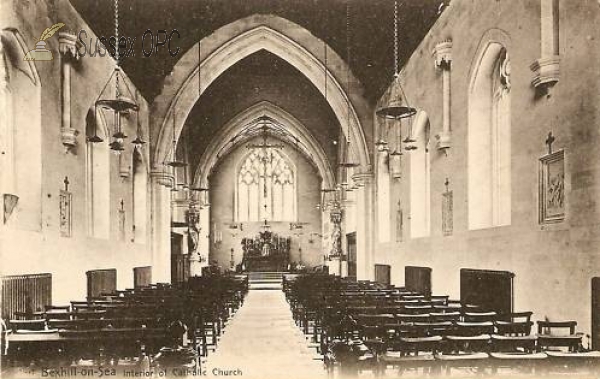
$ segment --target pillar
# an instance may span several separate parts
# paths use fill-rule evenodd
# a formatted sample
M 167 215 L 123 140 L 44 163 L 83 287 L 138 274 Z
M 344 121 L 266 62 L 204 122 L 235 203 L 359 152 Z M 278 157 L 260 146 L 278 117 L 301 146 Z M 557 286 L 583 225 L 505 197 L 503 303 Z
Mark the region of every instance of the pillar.
M 162 170 L 158 170 L 150 172 L 151 180 L 151 243 L 152 265 L 152 277 L 154 282 L 159 283 L 167 283 L 171 281 L 170 234 L 171 209 L 170 188 L 173 183 L 173 178 L 170 173 Z
M 67 32 L 59 32 L 59 50 L 61 54 L 61 70 L 62 74 L 61 93 L 61 141 L 67 153 L 77 145 L 76 137 L 79 133 L 76 129 L 71 127 L 71 65 L 73 61 L 78 59 L 76 44 L 77 39 L 75 35 Z
M 442 132 L 435 137 L 438 139 L 437 146 L 438 149 L 448 149 L 451 145 L 451 75 L 450 77 L 451 70 L 452 54 L 451 56 L 452 46 L 452 41 L 444 41 L 436 45 L 433 51 L 433 53 L 435 60 L 435 67 L 442 73 L 442 114 L 443 118 L 442 123 Z
M 357 280 L 370 280 L 374 279 L 374 242 L 373 238 L 374 232 L 373 223 L 374 225 L 373 198 L 373 172 L 364 172 L 353 175 L 353 179 L 359 188 L 356 191 L 356 210 L 357 218 L 356 222 L 357 240 Z
M 543 92 L 547 92 L 551 87 L 559 81 L 560 71 L 559 31 L 559 0 L 540 0 L 541 54 L 540 58 L 533 62 L 530 68 L 534 73 L 532 83 L 535 88 Z

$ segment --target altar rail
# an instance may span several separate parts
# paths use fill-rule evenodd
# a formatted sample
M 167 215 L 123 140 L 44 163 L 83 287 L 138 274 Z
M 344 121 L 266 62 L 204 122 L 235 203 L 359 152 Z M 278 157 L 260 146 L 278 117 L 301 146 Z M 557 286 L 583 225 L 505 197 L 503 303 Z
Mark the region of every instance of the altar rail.
M 39 274 L 27 274 L 6 276 L 2 276 L 1 311 L 2 318 L 6 320 L 16 318 L 16 313 L 29 313 L 43 310 L 46 305 L 52 304 L 52 275 L 49 273 L 41 273 Z

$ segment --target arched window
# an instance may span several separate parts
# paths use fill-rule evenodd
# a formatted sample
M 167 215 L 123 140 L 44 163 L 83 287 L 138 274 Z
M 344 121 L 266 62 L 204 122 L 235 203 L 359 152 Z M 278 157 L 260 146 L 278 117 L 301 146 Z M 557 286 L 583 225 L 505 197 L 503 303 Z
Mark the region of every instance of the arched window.
M 247 222 L 267 220 L 272 221 L 296 221 L 296 183 L 294 169 L 280 151 L 273 149 L 255 149 L 246 156 L 239 168 L 237 179 L 237 222 Z
M 410 229 L 412 238 L 425 237 L 430 235 L 430 154 L 429 150 L 430 130 L 428 115 L 421 110 L 415 118 L 413 125 L 413 135 L 416 141 L 415 144 L 416 149 L 410 151 Z
M 389 161 L 390 157 L 385 150 L 377 152 L 377 163 L 378 167 L 377 174 L 377 199 L 378 211 L 377 209 L 378 220 L 379 242 L 388 242 L 390 239 L 390 229 L 391 225 L 390 220 L 390 214 L 391 210 L 390 201 L 390 178 Z
M 471 81 L 469 101 L 468 158 L 469 206 L 469 229 L 476 229 L 511 224 L 511 163 L 510 80 L 510 61 L 508 53 L 502 44 L 492 41 L 485 48 L 479 59 Z
M 134 242 L 143 244 L 146 243 L 147 233 L 146 235 L 147 217 L 147 170 L 141 153 L 135 148 L 133 155 L 133 208 Z
M 108 239 L 110 232 L 110 153 L 109 144 L 110 137 L 106 132 L 104 115 L 101 110 L 91 110 L 88 115 L 87 120 L 87 136 L 90 137 L 96 135 L 102 139 L 102 142 L 87 142 L 87 190 L 88 212 L 88 234 L 94 237 Z

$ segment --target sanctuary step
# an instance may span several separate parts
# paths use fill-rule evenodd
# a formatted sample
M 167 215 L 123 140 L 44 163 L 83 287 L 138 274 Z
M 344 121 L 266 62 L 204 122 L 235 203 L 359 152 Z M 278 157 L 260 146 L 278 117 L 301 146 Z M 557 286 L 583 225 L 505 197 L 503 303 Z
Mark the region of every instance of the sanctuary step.
M 282 290 L 283 286 L 283 272 L 249 272 L 248 277 L 249 289 L 254 290 Z

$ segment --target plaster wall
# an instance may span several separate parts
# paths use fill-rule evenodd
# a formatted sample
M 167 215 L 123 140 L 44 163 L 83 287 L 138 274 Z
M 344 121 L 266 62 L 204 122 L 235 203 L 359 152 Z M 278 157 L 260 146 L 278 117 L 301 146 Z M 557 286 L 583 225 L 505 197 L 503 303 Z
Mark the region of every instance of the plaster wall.
M 577 320 L 579 331 L 590 332 L 591 314 L 590 278 L 600 275 L 598 184 L 600 169 L 598 162 L 599 125 L 600 73 L 597 69 L 600 42 L 600 8 L 596 1 L 560 1 L 560 81 L 545 95 L 537 94 L 531 83 L 533 76 L 530 66 L 541 54 L 540 1 L 454 0 L 444 12 L 402 70 L 401 81 L 405 92 L 412 105 L 424 110 L 429 114 L 432 138 L 442 131 L 442 75 L 434 68 L 433 47 L 440 42 L 452 39 L 451 104 L 452 147 L 446 153 L 431 146 L 431 237 L 411 238 L 410 223 L 410 152 L 402 157 L 402 178 L 392 180 L 392 206 L 401 201 L 404 215 L 402 241 L 375 245 L 375 263 L 392 264 L 392 283 L 403 284 L 405 265 L 432 266 L 433 293 L 460 298 L 459 269 L 464 268 L 507 270 L 515 273 L 515 310 L 532 310 L 536 319 Z M 468 114 L 468 93 L 471 74 L 480 44 L 485 43 L 490 33 L 503 33 L 509 36 L 507 49 L 511 60 L 512 221 L 510 225 L 476 230 L 468 229 L 468 207 L 478 205 L 469 203 L 467 159 Z M 539 225 L 538 220 L 538 198 L 539 158 L 547 153 L 546 136 L 551 130 L 556 138 L 552 150 L 565 149 L 566 220 L 555 225 Z M 442 197 L 447 177 L 454 197 L 453 236 L 442 236 Z M 389 222 L 396 228 L 397 219 L 395 210 Z M 394 129 L 390 128 L 388 140 L 393 140 Z
M 17 171 L 39 170 L 41 181 L 26 191 L 35 193 L 39 202 L 34 206 L 27 202 L 20 202 L 8 222 L 0 232 L 1 275 L 48 272 L 53 274 L 53 303 L 60 304 L 86 296 L 86 280 L 85 271 L 103 268 L 117 268 L 118 288 L 132 287 L 133 283 L 132 267 L 152 265 L 149 238 L 144 241 L 133 241 L 133 146 L 130 142 L 136 135 L 136 117 L 124 117 L 124 131 L 130 137 L 124 141 L 126 150 L 120 156 L 110 155 L 110 231 L 108 240 L 88 236 L 88 196 L 86 188 L 86 117 L 113 71 L 115 62 L 109 57 L 84 57 L 73 63 L 71 69 L 71 127 L 78 130 L 77 147 L 66 154 L 61 141 L 61 54 L 58 50 L 58 33 L 46 40 L 55 60 L 34 62 L 39 75 L 40 107 L 26 99 L 16 99 L 21 107 L 27 107 L 32 120 L 41 119 L 41 127 L 37 133 L 30 122 L 18 119 L 14 127 L 23 135 L 40 144 L 38 148 L 34 143 L 29 149 L 39 149 L 39 160 L 32 160 L 31 150 L 16 151 L 15 164 Z M 24 37 L 26 50 L 33 48 L 44 29 L 60 21 L 66 24 L 62 31 L 69 31 L 75 34 L 82 29 L 86 30 L 89 38 L 96 37 L 68 1 L 56 1 L 53 9 L 47 2 L 32 2 L 10 1 L 4 5 L 0 23 L 3 28 L 15 28 Z M 67 176 L 72 194 L 72 237 L 61 237 L 59 229 L 59 195 Z M 141 106 L 140 115 L 143 137 L 147 140 L 148 105 L 139 94 L 135 100 Z M 125 213 L 124 235 L 120 231 L 118 219 L 122 200 Z M 37 220 L 37 227 L 33 228 L 14 221 L 20 219 Z M 104 96 L 114 96 L 114 83 L 109 90 Z M 134 93 L 128 97 L 135 97 L 135 87 L 126 79 L 128 85 Z M 148 162 L 147 144 L 143 151 L 144 159 Z M 150 214 L 148 203 L 148 219 Z

